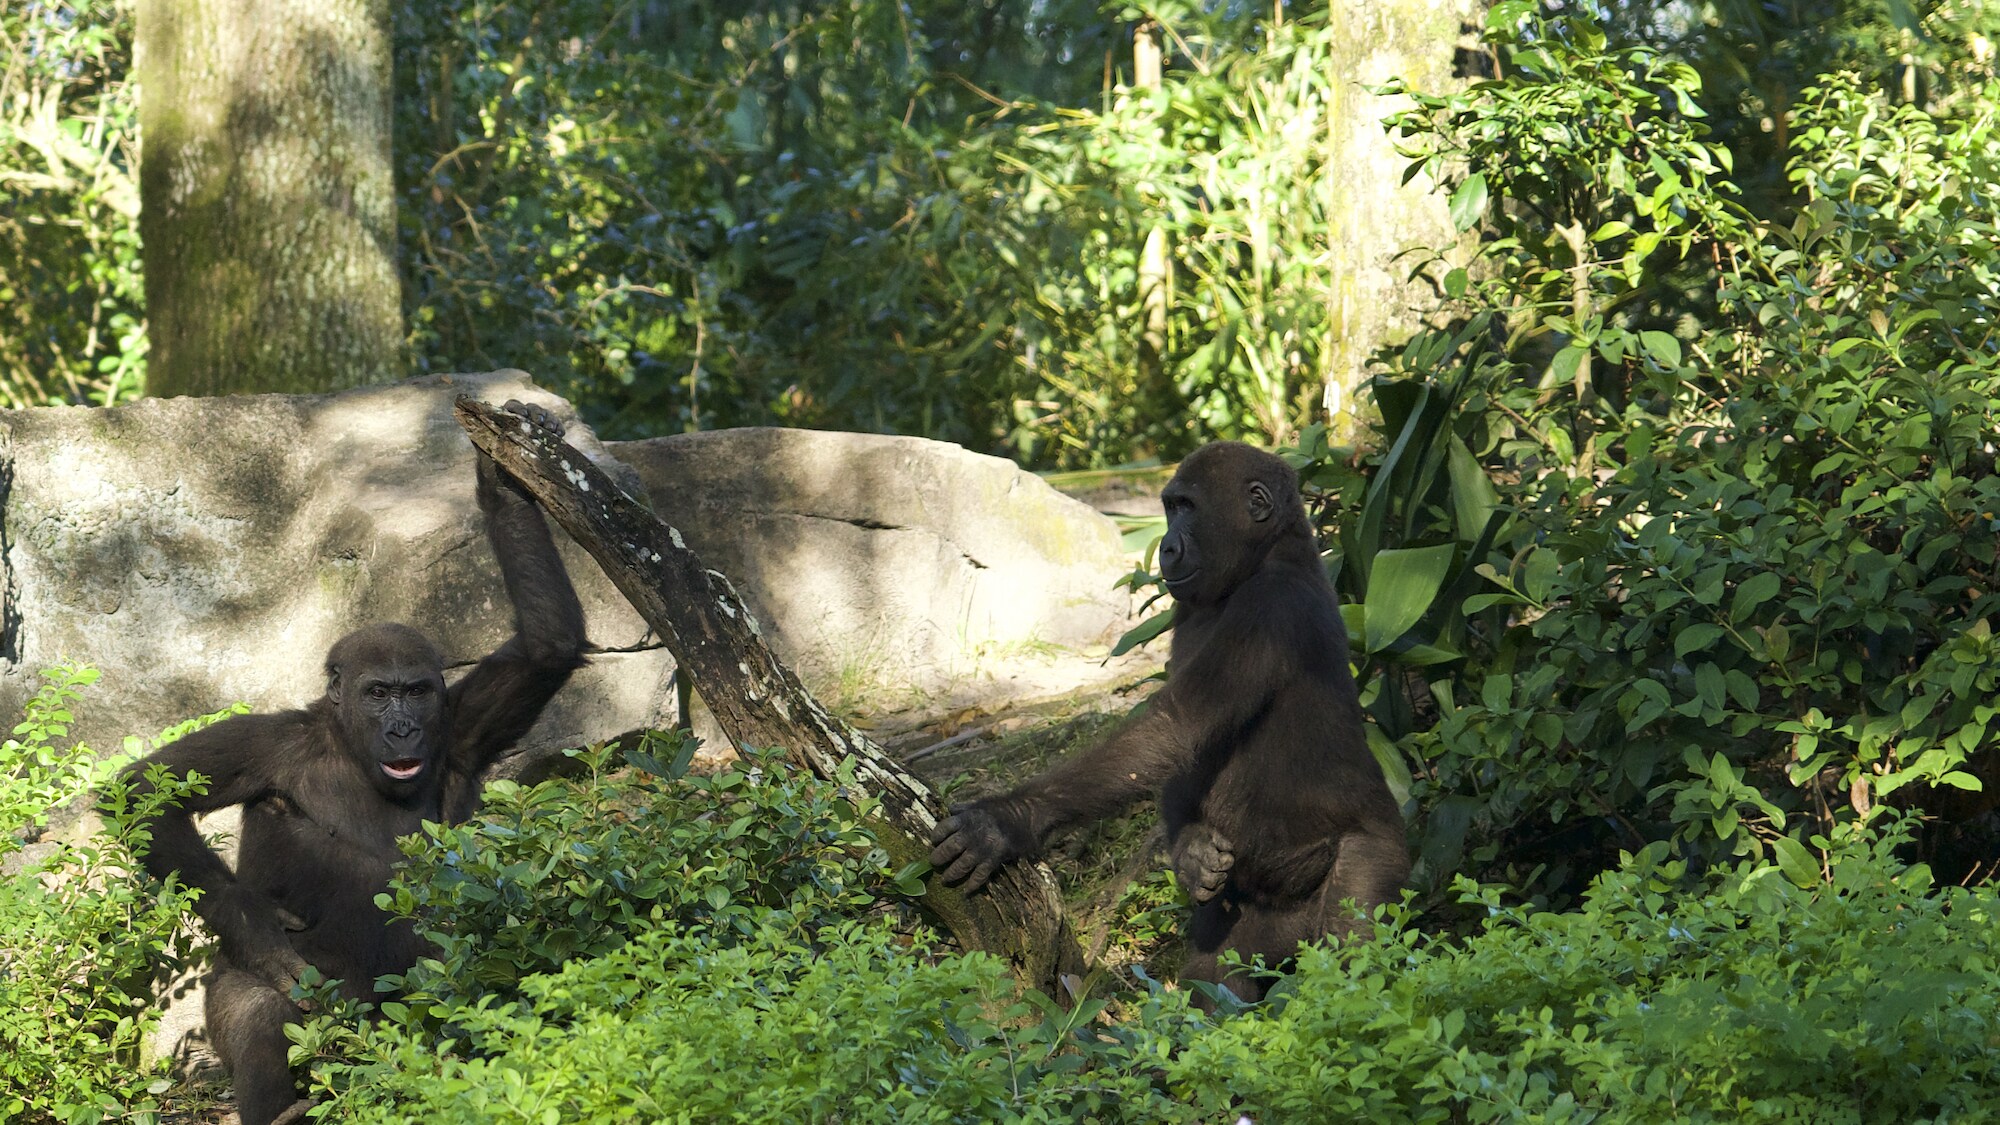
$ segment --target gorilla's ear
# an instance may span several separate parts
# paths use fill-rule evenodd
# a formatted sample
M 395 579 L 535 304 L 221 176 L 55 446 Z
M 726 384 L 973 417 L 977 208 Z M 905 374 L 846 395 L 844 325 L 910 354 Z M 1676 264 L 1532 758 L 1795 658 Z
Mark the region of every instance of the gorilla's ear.
M 338 704 L 341 700 L 341 673 L 338 666 L 330 664 L 327 667 L 327 697 L 333 703 Z
M 1261 480 L 1249 481 L 1248 512 L 1253 522 L 1260 523 L 1268 521 L 1274 513 L 1275 505 L 1268 486 Z

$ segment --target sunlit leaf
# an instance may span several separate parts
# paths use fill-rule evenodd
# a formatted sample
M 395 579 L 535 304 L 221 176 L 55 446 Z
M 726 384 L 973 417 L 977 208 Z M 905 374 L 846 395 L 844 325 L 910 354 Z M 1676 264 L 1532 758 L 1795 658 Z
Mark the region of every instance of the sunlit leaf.
M 1378 552 L 1372 565 L 1366 603 L 1368 630 L 1367 651 L 1378 652 L 1390 646 L 1419 621 L 1430 608 L 1442 587 L 1456 549 L 1449 544 L 1419 548 L 1407 548 Z

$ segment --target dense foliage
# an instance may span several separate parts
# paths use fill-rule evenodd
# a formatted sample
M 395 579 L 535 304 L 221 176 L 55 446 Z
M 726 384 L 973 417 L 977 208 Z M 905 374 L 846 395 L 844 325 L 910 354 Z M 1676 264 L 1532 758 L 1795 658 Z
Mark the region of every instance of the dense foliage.
M 1329 63 L 1345 49 L 1320 16 L 1274 24 L 1177 2 L 1153 14 L 1173 22 L 1176 60 L 1155 92 L 1130 87 L 1130 15 L 1118 5 L 896 3 L 631 6 L 599 0 L 524 7 L 478 1 L 400 5 L 398 147 L 404 154 L 406 272 L 416 353 L 442 370 L 516 363 L 553 382 L 616 434 L 768 421 L 928 434 L 1049 464 L 1096 464 L 1148 451 L 1179 454 L 1205 433 L 1283 438 L 1325 379 L 1340 281 L 1323 263 L 1322 241 L 1338 186 Z M 1153 237 L 1175 282 L 1151 284 L 1141 257 Z M 1134 331 L 1152 291 L 1160 304 L 1154 340 Z
M 767 422 L 926 434 L 1047 466 L 1087 466 L 1182 453 L 1207 435 L 1289 440 L 1347 361 L 1339 311 L 1351 284 L 1325 252 L 1347 182 L 1335 113 L 1357 45 L 1332 32 L 1320 6 L 1022 0 L 698 3 L 616 0 L 400 0 L 394 5 L 399 237 L 410 353 L 422 371 L 524 367 L 574 400 L 612 437 Z M 0 14 L 0 329 L 0 402 L 113 402 L 137 389 L 144 352 L 128 2 L 35 0 Z M 1796 199 L 1782 176 L 1801 92 L 1832 65 L 1857 69 L 1868 87 L 1932 109 L 1972 105 L 1991 62 L 1978 0 L 1883 6 L 1859 1 L 1834 5 L 1618 5 L 1618 39 L 1708 80 L 1701 99 L 1758 215 L 1783 215 Z M 1136 85 L 1132 37 L 1140 26 L 1158 27 L 1166 62 L 1156 90 Z
M 1513 908 L 1500 890 L 1461 880 L 1453 893 L 1483 919 L 1464 939 L 1428 936 L 1395 913 L 1371 943 L 1309 951 L 1272 1003 L 1215 1021 L 1191 1013 L 1185 993 L 1161 988 L 1060 1002 L 1032 992 L 1021 998 L 993 958 L 938 953 L 899 919 L 882 859 L 837 787 L 795 776 L 774 758 L 701 779 L 642 751 L 625 772 L 601 749 L 580 781 L 500 788 L 480 821 L 407 842 L 411 862 L 387 900 L 441 941 L 441 954 L 400 983 L 413 990 L 364 1030 L 326 1016 L 296 1036 L 331 1101 L 324 1119 L 361 1122 L 722 1121 L 1203 1121 L 1239 1114 L 1282 1121 L 1940 1121 L 1979 1111 L 2000 1071 L 1989 1029 L 2000 1016 L 1993 891 L 1932 888 L 1928 873 L 1894 858 L 1895 838 L 1843 831 L 1829 847 L 1831 875 L 1747 863 L 1696 877 L 1657 843 L 1598 879 L 1575 912 Z
M 194 955 L 186 931 L 192 894 L 180 885 L 144 886 L 130 876 L 150 837 L 143 822 L 187 789 L 175 780 L 155 776 L 156 788 L 135 799 L 115 772 L 148 747 L 131 738 L 122 752 L 101 759 L 87 746 L 66 740 L 73 704 L 98 675 L 88 668 L 52 669 L 9 738 L 0 742 L 0 1120 L 89 1124 L 112 1119 L 150 1119 L 169 1085 L 160 1059 L 142 1064 L 144 1041 L 158 1020 L 153 991 Z M 101 816 L 56 833 L 49 832 L 52 815 L 73 823 L 94 796 Z M 221 716 L 208 716 L 162 732 L 155 745 Z
M 1672 837 L 1689 857 L 1765 856 L 1804 864 L 1808 839 L 1895 802 L 1917 801 L 1955 826 L 1924 837 L 1936 849 L 1994 803 L 1988 752 L 2000 655 L 1988 622 L 1995 609 L 1994 403 L 2000 396 L 2000 232 L 1993 219 L 2000 169 L 1992 86 L 1940 113 L 1890 103 L 1846 77 L 1829 75 L 1793 108 L 1788 176 L 1799 206 L 1781 222 L 1749 215 L 1729 181 L 1730 153 L 1706 137 L 1696 72 L 1646 49 L 1617 46 L 1586 20 L 1540 21 L 1525 3 L 1496 4 L 1488 30 L 1507 75 L 1449 95 L 1420 92 L 1397 124 L 1415 161 L 1453 178 L 1453 211 L 1488 232 L 1475 262 L 1444 277 L 1454 323 L 1422 334 L 1384 364 L 1381 443 L 1358 473 L 1315 431 L 1296 455 L 1326 499 L 1323 517 L 1371 676 L 1372 711 L 1399 753 L 1383 755 L 1419 814 L 1426 881 L 1435 887 L 1464 864 L 1547 891 L 1573 887 L 1616 851 Z
M 1826 863 L 1724 863 L 1699 874 L 1657 842 L 1599 876 L 1570 912 L 1523 907 L 1504 889 L 1457 879 L 1451 897 L 1475 922 L 1457 936 L 1431 933 L 1392 908 L 1370 940 L 1306 951 L 1266 1004 L 1212 1018 L 1192 1012 L 1187 994 L 1139 976 L 1143 989 L 1051 998 L 1018 989 L 994 958 L 938 951 L 901 901 L 922 884 L 887 868 L 851 779 L 820 783 L 764 755 L 707 778 L 684 775 L 691 746 L 667 734 L 628 751 L 580 750 L 582 776 L 529 787 L 498 784 L 479 819 L 405 840 L 408 863 L 382 901 L 439 943 L 370 1019 L 309 974 L 300 991 L 319 1012 L 292 1034 L 328 1121 L 546 1122 L 835 1120 L 1193 1122 L 1238 1116 L 1285 1121 L 1935 1121 L 1976 1119 L 2000 1074 L 1991 1028 L 2000 1017 L 1995 891 L 1933 886 L 1928 870 L 1901 860 L 1895 822 L 1815 838 Z M 28 1121 L 154 1120 L 166 1082 L 129 1064 L 144 1027 L 143 986 L 165 967 L 187 896 L 176 888 L 141 887 L 103 864 L 128 868 L 134 817 L 112 790 L 102 833 L 0 885 L 8 1052 L 0 1116 Z M 48 750 L 83 674 L 59 673 L 6 749 L 28 783 L 7 789 L 11 822 L 35 824 L 49 805 L 108 780 L 87 754 Z
M 0 407 L 25 407 L 60 401 L 109 405 L 138 394 L 144 375 L 143 289 L 138 226 L 136 91 L 128 76 L 133 27 L 132 8 L 123 0 L 32 1 L 0 5 Z

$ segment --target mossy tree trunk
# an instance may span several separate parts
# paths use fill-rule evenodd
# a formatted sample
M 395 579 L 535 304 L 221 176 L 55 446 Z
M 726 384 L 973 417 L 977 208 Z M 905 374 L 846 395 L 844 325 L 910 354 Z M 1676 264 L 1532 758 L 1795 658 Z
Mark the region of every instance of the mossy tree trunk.
M 147 391 L 153 395 L 323 391 L 390 381 L 400 377 L 402 340 L 391 157 L 390 8 L 387 0 L 138 0 L 136 50 L 141 93 L 141 214 L 150 338 Z
M 1367 88 L 1401 76 L 1417 89 L 1443 91 L 1467 84 L 1479 67 L 1478 36 L 1487 0 L 1391 0 L 1385 3 L 1333 6 L 1330 16 L 1336 45 L 1330 78 L 1337 94 L 1324 125 L 1334 174 L 1327 178 L 1329 226 L 1326 267 L 1339 282 L 1328 296 L 1332 334 L 1324 354 L 1321 397 L 1330 427 L 1349 440 L 1362 430 L 1357 393 L 1367 375 L 1367 359 L 1376 349 L 1403 343 L 1437 302 L 1434 282 L 1407 277 L 1413 260 L 1400 256 L 1413 247 L 1444 248 L 1462 241 L 1450 221 L 1445 198 L 1426 177 L 1403 182 L 1409 159 L 1396 152 L 1396 140 L 1381 127 L 1384 118 L 1407 107 L 1406 101 L 1371 94 Z

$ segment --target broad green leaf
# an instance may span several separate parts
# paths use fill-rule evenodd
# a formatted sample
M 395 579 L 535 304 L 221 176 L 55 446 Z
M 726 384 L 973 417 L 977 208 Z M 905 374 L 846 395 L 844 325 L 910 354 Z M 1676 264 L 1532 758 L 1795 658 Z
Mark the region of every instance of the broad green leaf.
M 1674 644 L 1676 657 L 1686 657 L 1688 653 L 1705 649 L 1724 634 L 1724 629 L 1719 625 L 1705 622 L 1690 625 L 1682 629 L 1675 635 Z
M 1366 652 L 1367 618 L 1365 607 L 1361 605 L 1343 603 L 1340 608 L 1343 624 L 1347 632 L 1351 648 Z
M 1416 644 L 1393 655 L 1395 662 L 1408 666 L 1425 667 L 1448 662 L 1462 658 L 1463 654 L 1440 646 Z
M 1488 194 L 1488 187 L 1483 173 L 1475 173 L 1464 181 L 1453 193 L 1449 201 L 1449 213 L 1456 229 L 1461 232 L 1469 230 L 1479 222 L 1485 211 Z
M 1682 356 L 1680 342 L 1669 333 L 1659 331 L 1649 330 L 1640 333 L 1641 342 L 1647 353 L 1662 367 L 1675 368 L 1680 365 Z
M 631 765 L 649 774 L 670 779 L 674 777 L 667 765 L 659 761 L 657 757 L 634 748 L 626 748 L 622 750 L 622 757 Z
M 1695 676 L 1697 693 L 1704 704 L 1712 710 L 1721 711 L 1726 701 L 1726 679 L 1721 669 L 1711 663 L 1704 663 L 1697 667 Z
M 1764 632 L 1764 655 L 1780 663 L 1792 654 L 1792 636 L 1781 623 L 1772 623 L 1772 627 Z
M 1731 602 L 1730 614 L 1731 620 L 1739 620 L 1778 593 L 1781 581 L 1775 572 L 1765 571 L 1753 576 L 1739 585 Z
M 1121 519 L 1120 523 L 1129 525 L 1121 533 L 1121 549 L 1130 553 L 1147 552 L 1165 533 L 1166 523 L 1164 516 Z
M 1821 884 L 1821 868 L 1804 845 L 1790 837 L 1779 837 L 1773 841 L 1773 847 L 1778 865 L 1788 880 L 1803 889 L 1813 889 Z
M 1498 493 L 1491 480 L 1463 440 L 1454 434 L 1448 441 L 1448 466 L 1457 539 L 1468 542 L 1476 541 L 1486 529 L 1491 515 L 1499 505 Z
M 1392 644 L 1417 623 L 1430 608 L 1443 585 L 1454 554 L 1454 548 L 1448 545 L 1380 551 L 1373 561 L 1366 600 L 1367 638 L 1366 652 L 1378 652 Z
M 1560 570 L 1561 561 L 1554 550 L 1544 547 L 1538 547 L 1531 552 L 1525 561 L 1520 587 L 1535 604 L 1546 604 Z
M 1393 796 L 1399 805 L 1406 803 L 1410 798 L 1412 778 L 1401 751 L 1378 726 L 1371 722 L 1364 724 L 1368 746 L 1381 769 Z
M 1544 387 L 1567 385 L 1573 382 L 1577 371 L 1587 350 L 1575 345 L 1569 345 L 1558 351 L 1552 359 L 1543 383 Z

